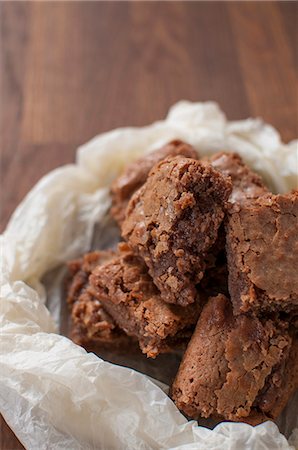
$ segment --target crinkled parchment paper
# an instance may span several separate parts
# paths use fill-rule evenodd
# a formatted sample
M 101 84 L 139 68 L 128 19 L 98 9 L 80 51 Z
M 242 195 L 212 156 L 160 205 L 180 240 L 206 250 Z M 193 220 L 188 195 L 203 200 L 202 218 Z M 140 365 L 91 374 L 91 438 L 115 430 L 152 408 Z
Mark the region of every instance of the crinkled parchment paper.
M 293 449 L 298 440 L 297 398 L 293 400 L 279 421 L 280 430 L 289 438 L 289 443 L 272 422 L 253 427 L 238 423 L 222 423 L 212 430 L 187 421 L 159 386 L 142 373 L 107 362 L 77 346 L 67 338 L 58 334 L 57 324 L 45 305 L 47 295 L 42 280 L 46 273 L 91 248 L 94 225 L 105 220 L 110 204 L 109 185 L 126 163 L 174 138 L 184 139 L 198 149 L 202 155 L 222 150 L 238 152 L 250 166 L 260 173 L 274 192 L 285 192 L 294 187 L 297 180 L 297 141 L 286 145 L 282 143 L 276 130 L 257 119 L 233 122 L 228 122 L 216 103 L 200 103 L 180 102 L 171 109 L 166 119 L 144 128 L 128 128 L 115 130 L 97 137 L 78 149 L 76 164 L 61 167 L 41 179 L 15 211 L 1 240 L 0 361 L 0 412 L 28 450 L 59 449 L 63 450 L 116 449 L 209 449 Z M 59 310 L 59 305 L 52 305 L 54 311 Z

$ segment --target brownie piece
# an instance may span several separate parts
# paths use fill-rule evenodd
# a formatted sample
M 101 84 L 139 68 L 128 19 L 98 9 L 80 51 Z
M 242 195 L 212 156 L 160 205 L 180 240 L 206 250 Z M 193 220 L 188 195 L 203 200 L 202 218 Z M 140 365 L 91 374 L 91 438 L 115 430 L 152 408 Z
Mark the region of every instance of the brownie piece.
M 263 390 L 258 395 L 254 403 L 260 409 L 266 414 L 273 418 L 277 418 L 285 407 L 290 397 L 298 388 L 298 336 L 293 332 L 291 336 L 292 338 L 292 343 L 288 358 L 284 358 L 272 371 L 266 380 Z
M 70 337 L 76 343 L 90 349 L 96 346 L 105 348 L 109 347 L 113 348 L 129 344 L 131 340 L 123 331 L 119 329 L 112 318 L 103 308 L 101 302 L 89 293 L 87 289 L 89 285 L 89 276 L 94 268 L 99 264 L 102 264 L 112 258 L 115 253 L 111 251 L 97 251 L 85 254 L 81 259 L 73 260 L 68 263 L 69 277 L 67 291 L 67 301 L 71 310 L 71 328 Z
M 195 159 L 197 159 L 198 154 L 194 148 L 188 144 L 179 140 L 173 140 L 161 148 L 143 156 L 126 167 L 124 171 L 114 182 L 111 187 L 112 203 L 111 214 L 120 226 L 121 226 L 125 217 L 125 213 L 127 205 L 133 193 L 143 185 L 147 178 L 150 171 L 155 164 L 169 156 L 181 155 Z
M 72 310 L 71 316 L 72 322 L 70 337 L 75 343 L 82 346 L 88 350 L 101 349 L 117 349 L 127 347 L 131 344 L 132 339 L 123 332 L 116 324 L 112 318 L 103 308 L 101 302 L 96 299 L 91 295 L 85 292 L 80 296 L 80 301 L 76 302 Z
M 228 215 L 226 226 L 226 245 L 229 275 L 229 290 L 234 307 L 236 313 L 251 311 L 257 313 L 275 311 L 298 314 L 298 279 L 297 274 L 298 256 L 298 191 L 284 195 L 278 195 L 268 194 L 258 199 L 238 205 L 237 209 L 232 209 Z
M 164 301 L 184 306 L 194 302 L 196 295 L 196 285 L 202 279 L 206 265 L 206 260 L 208 252 L 218 237 L 218 231 L 225 214 L 226 202 L 231 192 L 231 182 L 212 167 L 193 159 L 178 156 L 173 158 L 167 158 L 154 166 L 149 175 L 145 184 L 133 195 L 127 208 L 126 217 L 122 227 L 122 235 L 133 249 L 137 253 L 143 258 L 156 285 L 159 289 Z
M 220 152 L 207 159 L 208 163 L 212 164 L 215 169 L 220 171 L 224 175 L 231 178 L 233 185 L 233 189 L 229 199 L 229 202 L 237 208 L 237 205 L 260 197 L 269 192 L 267 188 L 264 184 L 260 176 L 254 172 L 246 165 L 238 154 L 234 153 Z
M 99 264 L 103 263 L 113 257 L 114 252 L 110 250 L 104 251 L 95 251 L 87 253 L 80 258 L 72 260 L 67 263 L 68 272 L 67 283 L 67 295 L 66 300 L 70 308 L 79 298 L 81 293 L 85 291 L 89 276 L 94 268 Z
M 162 300 L 159 292 L 148 274 L 148 270 L 142 259 L 135 255 L 126 243 L 120 243 L 119 252 L 114 258 L 103 265 L 96 267 L 90 277 L 90 291 L 101 303 L 107 312 L 118 325 L 122 329 L 129 335 L 137 337 L 141 350 L 149 357 L 155 358 L 159 354 L 170 350 L 172 346 L 189 339 L 200 310 L 198 301 L 185 308 L 175 305 L 169 305 Z
M 240 204 L 250 201 L 266 194 L 268 190 L 263 183 L 261 178 L 246 165 L 237 153 L 220 152 L 212 156 L 203 158 L 202 161 L 212 165 L 216 169 L 220 171 L 225 176 L 231 178 L 233 185 L 233 189 L 229 199 L 229 207 L 227 212 L 237 210 Z M 228 272 L 225 247 L 226 241 L 225 230 L 224 224 L 222 224 L 219 231 L 219 236 L 217 240 L 210 250 L 208 255 L 207 268 L 203 279 L 200 286 L 210 295 L 214 295 L 221 293 L 228 295 Z
M 257 317 L 242 315 L 233 317 L 232 306 L 229 300 L 223 294 L 209 299 L 201 314 L 194 333 L 188 346 L 171 390 L 171 395 L 177 406 L 181 410 L 189 417 L 194 418 L 211 416 L 227 420 L 242 421 L 254 424 L 277 417 L 293 392 L 297 387 L 297 376 L 298 360 L 293 361 L 292 357 L 297 351 L 297 341 L 292 346 L 292 340 L 287 329 L 287 325 L 281 321 L 273 322 L 272 320 L 260 321 Z
M 298 244 L 297 232 L 298 226 L 297 216 L 298 208 L 297 192 L 283 196 L 270 194 L 259 176 L 246 166 L 237 154 L 221 152 L 209 159 L 210 163 L 225 175 L 231 177 L 233 184 L 233 190 L 229 200 L 231 205 L 228 211 L 226 225 L 226 246 L 229 276 L 229 290 L 234 307 L 234 312 L 239 313 L 249 311 L 275 311 L 289 312 L 294 315 L 298 313 L 298 279 L 294 270 L 297 264 Z

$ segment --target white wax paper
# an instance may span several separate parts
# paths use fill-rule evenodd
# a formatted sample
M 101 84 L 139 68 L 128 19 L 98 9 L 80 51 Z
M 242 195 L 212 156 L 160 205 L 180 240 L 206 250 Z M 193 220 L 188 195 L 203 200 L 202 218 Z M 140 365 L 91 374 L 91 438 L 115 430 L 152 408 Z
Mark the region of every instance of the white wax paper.
M 208 449 L 293 449 L 298 440 L 297 401 L 293 401 L 279 421 L 285 433 L 293 432 L 288 442 L 271 421 L 253 428 L 247 424 L 223 423 L 212 430 L 187 421 L 163 391 L 143 374 L 104 361 L 57 334 L 54 321 L 45 305 L 46 295 L 41 279 L 46 272 L 69 259 L 78 256 L 90 248 L 95 223 L 104 218 L 110 206 L 109 185 L 125 164 L 174 138 L 181 138 L 192 144 L 203 155 L 222 150 L 238 152 L 248 164 L 261 174 L 274 192 L 286 192 L 297 185 L 297 141 L 286 145 L 281 142 L 278 132 L 258 119 L 229 122 L 216 103 L 200 103 L 180 102 L 171 108 L 166 119 L 144 128 L 128 128 L 115 130 L 97 137 L 78 149 L 77 162 L 53 171 L 44 177 L 30 192 L 16 210 L 0 240 L 1 262 L 0 341 L 0 411 L 25 447 L 32 450 L 55 449 L 67 450 L 110 449 L 175 449 L 179 450 Z

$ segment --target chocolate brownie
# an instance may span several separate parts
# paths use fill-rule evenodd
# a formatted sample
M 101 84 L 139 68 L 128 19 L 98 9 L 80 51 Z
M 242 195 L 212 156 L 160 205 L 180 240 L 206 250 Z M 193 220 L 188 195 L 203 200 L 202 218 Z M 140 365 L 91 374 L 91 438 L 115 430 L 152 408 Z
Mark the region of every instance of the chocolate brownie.
M 130 345 L 132 339 L 124 333 L 115 323 L 111 316 L 103 310 L 102 303 L 86 292 L 84 292 L 80 297 L 79 301 L 75 303 L 71 313 L 72 325 L 70 334 L 70 338 L 76 343 L 89 350 L 96 348 L 101 349 L 113 349 L 122 348 Z
M 134 192 L 144 184 L 150 171 L 155 164 L 169 156 L 181 155 L 195 159 L 197 159 L 198 154 L 194 148 L 188 144 L 179 140 L 173 140 L 161 148 L 143 156 L 126 167 L 124 171 L 114 182 L 111 189 L 112 199 L 112 204 L 111 213 L 120 226 L 121 226 L 125 217 L 125 213 L 128 202 Z
M 298 280 L 294 269 L 298 262 L 297 258 L 298 250 L 298 224 L 297 217 L 298 207 L 297 192 L 283 196 L 275 196 L 269 193 L 259 176 L 246 166 L 237 154 L 229 153 L 220 153 L 211 157 L 208 161 L 225 175 L 231 177 L 233 184 L 233 190 L 229 200 L 232 205 L 228 211 L 226 226 L 227 252 L 229 279 L 229 289 L 236 313 L 252 310 L 256 312 L 260 310 L 267 311 L 274 310 L 298 314 Z
M 275 322 L 271 320 L 262 321 L 255 317 L 243 315 L 233 317 L 232 306 L 229 300 L 223 294 L 209 299 L 201 314 L 194 333 L 185 353 L 171 391 L 171 395 L 178 408 L 191 418 L 206 417 L 216 417 L 227 420 L 242 421 L 254 424 L 277 417 L 293 392 L 297 387 L 297 374 L 298 362 L 297 357 L 293 362 L 293 357 L 297 352 L 297 340 L 292 344 L 293 340 L 287 330 L 287 324 L 280 321 Z
M 149 175 L 145 184 L 133 195 L 128 206 L 125 220 L 122 227 L 122 235 L 128 242 L 135 252 L 143 258 L 156 285 L 159 289 L 164 301 L 184 306 L 193 302 L 196 297 L 196 285 L 202 279 L 206 265 L 206 260 L 208 252 L 218 237 L 218 231 L 225 214 L 226 202 L 231 192 L 231 182 L 212 167 L 193 159 L 178 156 L 173 158 L 168 158 L 155 165 Z
M 148 273 L 148 270 L 142 259 L 135 255 L 126 243 L 120 243 L 119 248 L 119 253 L 110 261 L 94 269 L 90 277 L 90 293 L 98 299 L 108 313 L 118 325 L 122 329 L 129 335 L 134 336 L 139 340 L 140 347 L 147 356 L 154 358 L 161 352 L 169 351 L 171 347 L 185 338 L 189 339 L 193 327 L 197 320 L 200 308 L 199 301 L 185 308 L 175 305 L 169 305 L 162 300 L 159 292 Z
M 233 189 L 229 199 L 229 205 L 228 212 L 239 209 L 239 205 L 269 193 L 261 178 L 246 165 L 238 154 L 225 152 L 220 152 L 212 156 L 203 158 L 202 161 L 212 165 L 216 169 L 220 171 L 225 176 L 231 178 L 233 185 Z M 228 271 L 226 258 L 225 243 L 226 239 L 225 235 L 224 224 L 222 224 L 219 233 L 219 237 L 216 242 L 210 250 L 208 255 L 207 268 L 203 279 L 201 283 L 202 288 L 210 295 L 215 295 L 220 292 L 228 296 Z
M 235 313 L 253 311 L 257 313 L 275 311 L 297 314 L 298 310 L 298 279 L 297 274 L 298 256 L 298 191 L 284 195 L 278 195 L 268 194 L 258 199 L 239 205 L 237 209 L 232 209 L 228 215 L 226 226 L 226 245 L 229 275 L 229 290 L 234 307 Z
M 258 395 L 254 403 L 262 410 L 264 414 L 266 414 L 273 418 L 277 418 L 283 410 L 292 394 L 297 390 L 298 386 L 298 336 L 293 332 L 291 336 L 292 338 L 292 344 L 290 350 L 289 357 L 282 360 L 272 371 L 266 380 L 263 390 Z
M 260 176 L 254 172 L 246 165 L 238 154 L 234 153 L 220 152 L 207 159 L 208 164 L 209 162 L 213 167 L 218 170 L 224 175 L 231 178 L 233 185 L 233 189 L 229 201 L 233 205 L 237 208 L 237 205 L 262 196 L 268 192 L 267 188 L 264 184 Z
M 97 251 L 85 254 L 81 259 L 73 260 L 68 263 L 68 267 L 70 276 L 68 281 L 67 294 L 67 301 L 71 310 L 71 328 L 70 337 L 76 343 L 90 349 L 94 346 L 107 347 L 111 346 L 113 348 L 125 345 L 132 341 L 123 331 L 119 329 L 110 315 L 105 312 L 100 301 L 90 294 L 87 290 L 89 283 L 88 278 L 94 268 L 99 264 L 106 262 L 114 256 L 114 252 L 110 251 Z
M 104 251 L 96 251 L 87 253 L 80 258 L 72 260 L 67 263 L 68 272 L 67 283 L 67 295 L 66 300 L 69 306 L 73 305 L 79 298 L 80 294 L 85 291 L 89 276 L 96 265 L 100 264 L 110 259 L 114 254 L 114 252 L 110 250 Z

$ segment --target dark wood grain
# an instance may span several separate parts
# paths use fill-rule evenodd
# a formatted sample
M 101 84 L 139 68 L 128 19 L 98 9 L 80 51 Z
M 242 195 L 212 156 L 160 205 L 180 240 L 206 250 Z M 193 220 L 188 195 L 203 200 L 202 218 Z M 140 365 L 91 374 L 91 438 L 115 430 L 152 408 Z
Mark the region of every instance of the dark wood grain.
M 6 423 L 2 416 L 0 414 L 0 449 L 3 450 L 24 450 L 24 448 L 12 431 Z
M 55 2 L 1 2 L 1 100 L 1 227 L 2 231 L 15 207 L 41 176 L 57 166 L 74 161 L 76 147 L 97 134 L 115 127 L 130 125 L 144 125 L 164 117 L 170 105 L 180 99 L 189 99 L 194 101 L 217 100 L 230 119 L 260 116 L 280 130 L 283 139 L 287 141 L 297 137 L 297 2 Z M 2 424 L 0 441 L 2 450 L 22 448 Z

